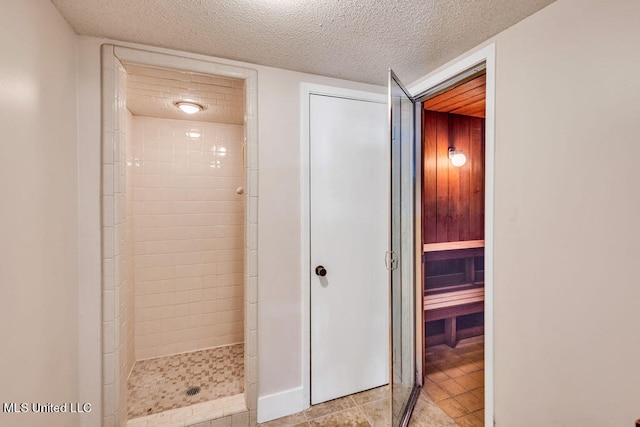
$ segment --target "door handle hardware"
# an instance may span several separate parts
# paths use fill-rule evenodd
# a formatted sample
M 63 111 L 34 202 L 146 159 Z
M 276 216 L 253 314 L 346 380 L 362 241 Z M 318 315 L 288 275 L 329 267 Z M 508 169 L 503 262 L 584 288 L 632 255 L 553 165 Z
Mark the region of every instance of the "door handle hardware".
M 385 266 L 387 270 L 391 271 L 397 269 L 397 260 L 393 257 L 395 253 L 395 251 L 386 251 L 385 254 Z
M 326 276 L 327 272 L 327 270 L 321 265 L 320 265 L 316 267 L 315 270 L 316 275 L 323 277 Z

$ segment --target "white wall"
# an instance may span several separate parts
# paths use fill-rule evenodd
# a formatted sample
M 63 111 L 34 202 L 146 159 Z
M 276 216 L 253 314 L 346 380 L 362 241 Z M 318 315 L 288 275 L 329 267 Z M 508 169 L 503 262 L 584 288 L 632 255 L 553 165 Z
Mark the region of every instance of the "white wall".
M 629 426 L 640 417 L 640 324 L 638 317 L 639 286 L 636 267 L 640 253 L 640 190 L 639 144 L 640 90 L 640 25 L 640 2 L 633 0 L 603 1 L 561 0 L 497 37 L 496 150 L 496 255 L 495 259 L 496 419 L 499 426 Z
M 79 338 L 78 357 L 79 383 L 79 396 L 82 401 L 98 402 L 89 414 L 83 418 L 81 426 L 88 427 L 100 424 L 102 417 L 102 341 L 101 279 L 102 275 L 101 266 L 101 166 L 101 152 L 100 135 L 101 123 L 100 74 L 101 70 L 100 51 L 94 39 L 82 37 L 78 37 L 77 85 L 78 121 L 78 160 L 77 164 L 78 182 L 78 260 L 79 264 L 78 277 L 80 285 L 78 296 Z
M 0 143 L 0 327 L 0 402 L 74 403 L 78 398 L 78 327 L 77 192 L 76 36 L 50 3 L 37 0 L 3 0 L 0 16 L 0 126 L 2 133 Z M 79 424 L 78 415 L 62 414 L 8 414 L 0 412 L 0 425 L 23 426 L 72 426 Z
M 495 37 L 497 58 L 496 83 L 495 240 L 495 412 L 496 426 L 631 426 L 640 416 L 640 323 L 637 316 L 640 297 L 636 266 L 640 255 L 640 192 L 637 187 L 640 180 L 640 148 L 638 126 L 640 114 L 640 25 L 640 1 L 560 0 Z

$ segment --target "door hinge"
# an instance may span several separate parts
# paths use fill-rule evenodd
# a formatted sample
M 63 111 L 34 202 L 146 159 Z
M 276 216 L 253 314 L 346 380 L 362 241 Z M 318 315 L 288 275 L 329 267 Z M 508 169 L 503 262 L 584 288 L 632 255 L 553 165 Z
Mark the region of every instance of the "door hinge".
M 394 259 L 395 251 L 386 251 L 385 256 L 385 265 L 386 269 L 390 271 L 393 270 L 397 269 L 397 259 Z

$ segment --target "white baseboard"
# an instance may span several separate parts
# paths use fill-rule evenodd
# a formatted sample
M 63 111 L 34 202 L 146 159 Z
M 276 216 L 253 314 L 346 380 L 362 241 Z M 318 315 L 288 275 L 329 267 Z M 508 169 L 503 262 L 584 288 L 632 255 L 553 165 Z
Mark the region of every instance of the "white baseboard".
M 257 417 L 258 424 L 300 412 L 306 409 L 310 406 L 308 399 L 305 399 L 305 394 L 302 386 L 258 398 Z

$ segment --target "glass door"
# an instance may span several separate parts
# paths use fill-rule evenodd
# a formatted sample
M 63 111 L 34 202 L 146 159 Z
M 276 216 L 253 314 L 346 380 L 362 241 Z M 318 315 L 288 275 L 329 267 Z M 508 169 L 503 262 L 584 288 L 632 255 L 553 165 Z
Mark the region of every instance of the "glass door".
M 415 339 L 415 273 L 414 228 L 416 163 L 415 158 L 415 142 L 414 102 L 392 71 L 389 69 L 389 109 L 391 153 L 390 236 L 390 251 L 387 264 L 390 271 L 391 309 L 391 391 L 392 426 L 407 426 L 420 388 L 416 384 Z

